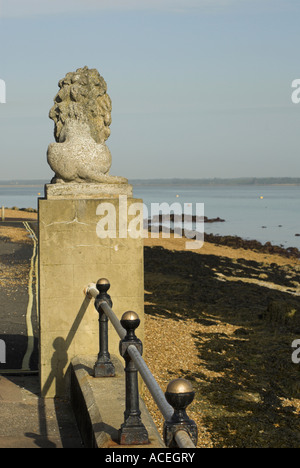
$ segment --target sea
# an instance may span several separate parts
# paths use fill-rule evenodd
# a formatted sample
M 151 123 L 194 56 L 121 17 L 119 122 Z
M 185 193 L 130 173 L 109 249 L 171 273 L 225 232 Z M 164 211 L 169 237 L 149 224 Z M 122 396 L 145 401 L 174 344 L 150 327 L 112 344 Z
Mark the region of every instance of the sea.
M 281 246 L 285 248 L 292 247 L 300 248 L 300 185 L 283 185 L 271 186 L 267 185 L 207 186 L 201 186 L 184 184 L 170 185 L 165 184 L 155 185 L 131 182 L 133 186 L 133 196 L 142 200 L 147 207 L 149 215 L 153 213 L 153 206 L 164 203 L 171 205 L 175 203 L 182 208 L 182 213 L 188 206 L 188 213 L 197 214 L 197 206 L 204 205 L 204 214 L 208 219 L 219 218 L 225 222 L 205 223 L 205 232 L 209 234 L 238 236 L 248 240 L 256 240 L 262 243 L 270 242 L 274 245 Z M 44 185 L 24 186 L 20 185 L 0 186 L 0 206 L 24 208 L 37 208 L 37 199 L 44 196 Z

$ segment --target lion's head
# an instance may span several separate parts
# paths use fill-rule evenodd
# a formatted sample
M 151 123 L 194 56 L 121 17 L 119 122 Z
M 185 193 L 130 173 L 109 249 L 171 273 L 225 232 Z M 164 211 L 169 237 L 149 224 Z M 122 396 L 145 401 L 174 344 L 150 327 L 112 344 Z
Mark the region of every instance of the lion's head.
M 107 84 L 103 78 L 96 69 L 88 69 L 88 67 L 76 69 L 76 72 L 69 72 L 57 85 L 61 88 L 54 99 L 54 106 L 50 109 L 49 117 L 55 122 L 54 136 L 56 141 L 59 142 L 62 129 L 67 119 L 74 119 L 89 125 L 91 134 L 96 143 L 103 144 L 108 138 L 110 134 L 111 115 L 112 105 L 111 100 L 107 93 Z

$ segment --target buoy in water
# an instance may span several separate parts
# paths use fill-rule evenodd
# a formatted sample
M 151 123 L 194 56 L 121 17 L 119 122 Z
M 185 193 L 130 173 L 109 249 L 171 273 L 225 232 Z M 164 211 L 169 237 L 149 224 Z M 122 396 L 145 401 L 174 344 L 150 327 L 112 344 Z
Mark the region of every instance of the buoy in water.
M 261 201 L 264 197 L 262 196 L 260 196 Z

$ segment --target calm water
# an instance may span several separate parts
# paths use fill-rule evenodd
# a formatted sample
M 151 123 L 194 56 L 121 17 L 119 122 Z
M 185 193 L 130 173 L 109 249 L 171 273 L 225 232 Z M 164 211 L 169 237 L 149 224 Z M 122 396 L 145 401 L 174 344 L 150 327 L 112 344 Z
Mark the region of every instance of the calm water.
M 300 234 L 300 221 L 299 217 L 300 199 L 300 186 L 274 186 L 198 187 L 134 186 L 134 197 L 142 198 L 151 214 L 151 203 L 180 203 L 183 208 L 184 203 L 191 204 L 196 215 L 196 203 L 204 203 L 205 216 L 212 218 L 220 217 L 227 222 L 221 223 L 205 224 L 205 232 L 223 235 L 237 235 L 246 239 L 255 239 L 264 243 L 268 241 L 276 245 L 282 245 L 286 247 L 296 247 L 300 249 L 300 237 L 296 237 L 295 234 Z M 0 206 L 13 207 L 11 206 L 37 208 L 37 198 L 44 193 L 44 187 L 13 187 L 0 187 Z
M 286 247 L 296 247 L 300 249 L 300 238 L 294 235 L 300 233 L 300 220 L 299 216 L 300 200 L 300 187 L 288 186 L 280 186 L 272 187 L 268 186 L 206 187 L 175 187 L 134 187 L 134 195 L 143 199 L 145 204 L 149 207 L 151 203 L 165 201 L 169 203 L 180 202 L 183 207 L 183 203 L 191 203 L 195 209 L 195 203 L 204 203 L 205 217 L 214 218 L 220 217 L 226 221 L 222 223 L 205 224 L 205 232 L 223 235 L 237 235 L 245 239 L 255 239 L 264 243 L 269 241 L 275 245 L 282 245 Z

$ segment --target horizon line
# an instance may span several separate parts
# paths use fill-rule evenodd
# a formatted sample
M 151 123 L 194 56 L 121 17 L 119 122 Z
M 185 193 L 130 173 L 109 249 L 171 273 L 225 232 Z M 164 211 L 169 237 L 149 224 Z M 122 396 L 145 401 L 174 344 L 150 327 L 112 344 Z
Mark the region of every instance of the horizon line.
M 249 180 L 258 179 L 300 179 L 300 175 L 298 176 L 281 176 L 246 176 L 224 177 L 217 177 L 213 176 L 207 177 L 180 177 L 176 176 L 166 177 L 147 177 L 149 178 L 138 177 L 128 178 L 128 180 L 228 180 L 245 179 Z M 14 179 L 10 178 L 0 179 L 0 182 L 7 181 L 13 182 L 24 181 L 48 181 L 48 178 L 41 178 L 38 177 L 34 178 L 16 178 Z

